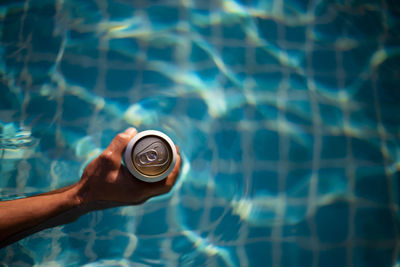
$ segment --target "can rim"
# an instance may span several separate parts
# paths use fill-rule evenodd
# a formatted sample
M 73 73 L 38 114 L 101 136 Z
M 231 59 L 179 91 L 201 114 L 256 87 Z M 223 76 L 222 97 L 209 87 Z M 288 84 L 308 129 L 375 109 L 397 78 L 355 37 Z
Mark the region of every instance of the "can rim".
M 155 130 L 147 130 L 139 133 L 133 138 L 131 139 L 126 148 L 124 154 L 124 161 L 126 166 L 131 173 L 134 177 L 143 181 L 152 183 L 153 182 L 157 182 L 162 180 L 166 178 L 172 171 L 174 167 L 176 162 L 177 154 L 176 148 L 172 140 L 165 134 L 159 131 Z M 158 175 L 152 176 L 147 176 L 137 171 L 133 164 L 131 154 L 132 156 L 132 150 L 135 144 L 141 139 L 146 136 L 155 136 L 160 138 L 164 140 L 169 145 L 171 149 L 172 155 L 171 165 L 169 167 L 165 172 Z

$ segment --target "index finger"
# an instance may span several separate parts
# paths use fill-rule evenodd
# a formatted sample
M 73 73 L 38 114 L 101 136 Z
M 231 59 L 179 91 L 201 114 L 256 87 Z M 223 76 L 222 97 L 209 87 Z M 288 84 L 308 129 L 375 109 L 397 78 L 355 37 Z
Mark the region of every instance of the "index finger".
M 172 188 L 172 187 L 175 183 L 180 172 L 181 166 L 181 161 L 180 150 L 178 146 L 176 146 L 177 150 L 177 158 L 176 163 L 172 171 L 168 176 L 166 179 L 165 184 L 167 186 Z
M 130 127 L 123 132 L 116 135 L 112 141 L 107 148 L 103 151 L 102 155 L 106 158 L 111 159 L 114 161 L 119 162 L 121 161 L 123 152 L 131 139 L 137 134 L 137 132 L 135 128 Z

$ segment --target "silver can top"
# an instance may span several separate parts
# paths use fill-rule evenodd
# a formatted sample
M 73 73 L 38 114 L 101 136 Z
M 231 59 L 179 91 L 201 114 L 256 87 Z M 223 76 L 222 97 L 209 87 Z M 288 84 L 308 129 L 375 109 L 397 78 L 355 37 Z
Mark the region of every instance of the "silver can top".
M 152 130 L 144 131 L 136 135 L 129 143 L 126 149 L 124 159 L 126 165 L 131 173 L 138 179 L 148 182 L 154 182 L 159 181 L 167 177 L 174 167 L 176 160 L 176 150 L 175 146 L 170 138 L 161 132 Z
M 151 136 L 151 135 L 142 138 L 136 142 L 132 150 L 132 156 L 134 167 L 140 172 L 145 175 L 150 176 L 154 176 L 159 175 L 167 170 L 171 162 L 172 158 L 172 152 L 167 142 L 166 142 L 161 138 L 157 136 Z

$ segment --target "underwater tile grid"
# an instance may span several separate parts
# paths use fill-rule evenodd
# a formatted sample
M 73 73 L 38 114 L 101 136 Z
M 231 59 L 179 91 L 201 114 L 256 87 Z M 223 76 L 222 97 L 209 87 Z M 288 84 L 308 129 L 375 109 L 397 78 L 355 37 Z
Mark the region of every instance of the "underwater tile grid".
M 13 199 L 55 189 L 77 181 L 87 163 L 101 152 L 117 133 L 130 126 L 143 130 L 156 129 L 165 132 L 181 147 L 184 163 L 178 182 L 170 194 L 152 199 L 142 205 L 92 212 L 69 224 L 42 231 L 0 250 L 0 266 L 356 266 L 399 266 L 400 74 L 400 5 L 394 0 L 370 1 L 330 0 L 201 1 L 55 0 L 3 0 L 0 5 L 0 196 L 2 200 Z

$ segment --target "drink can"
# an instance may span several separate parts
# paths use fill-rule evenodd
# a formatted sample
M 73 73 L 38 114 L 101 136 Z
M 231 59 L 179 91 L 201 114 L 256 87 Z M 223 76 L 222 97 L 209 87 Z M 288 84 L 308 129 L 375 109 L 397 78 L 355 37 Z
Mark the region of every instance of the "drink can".
M 176 148 L 172 140 L 165 134 L 159 131 L 153 130 L 147 130 L 139 133 L 133 138 L 129 142 L 125 151 L 124 157 L 124 161 L 131 174 L 142 181 L 149 182 L 156 182 L 165 179 L 172 171 L 175 165 L 177 156 Z

